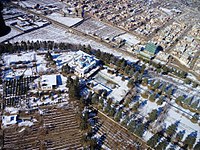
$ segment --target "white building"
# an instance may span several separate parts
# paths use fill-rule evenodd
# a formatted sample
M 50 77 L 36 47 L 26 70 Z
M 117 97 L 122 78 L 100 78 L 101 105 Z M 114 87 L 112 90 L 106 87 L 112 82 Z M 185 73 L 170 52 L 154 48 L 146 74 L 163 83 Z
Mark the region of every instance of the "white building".
M 75 57 L 70 61 L 68 65 L 75 70 L 75 74 L 76 74 L 81 77 L 84 77 L 85 75 L 86 74 L 93 69 L 97 67 L 98 61 L 96 58 L 81 51 L 79 51 L 75 54 L 77 54 L 76 57 Z
M 2 119 L 2 126 L 13 125 L 13 124 L 17 124 L 17 115 L 13 115 L 9 116 L 3 116 Z
M 57 75 L 42 75 L 41 77 L 40 86 L 42 90 L 50 90 L 54 89 L 57 85 Z

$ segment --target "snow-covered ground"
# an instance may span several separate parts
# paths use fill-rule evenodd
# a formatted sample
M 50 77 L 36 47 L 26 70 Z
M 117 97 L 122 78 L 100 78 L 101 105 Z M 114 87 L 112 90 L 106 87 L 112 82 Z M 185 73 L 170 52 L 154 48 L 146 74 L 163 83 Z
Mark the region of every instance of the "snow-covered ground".
M 44 105 L 48 105 L 52 104 L 50 105 L 57 104 L 59 101 L 59 103 L 62 102 L 67 102 L 68 100 L 68 96 L 62 96 L 58 97 L 58 95 L 54 95 L 53 97 L 45 96 L 44 97 L 41 101 L 41 99 L 32 97 L 29 101 L 29 106 L 32 108 L 37 108 L 39 106 Z
M 199 84 L 200 84 L 200 80 L 198 80 L 195 76 L 190 73 L 188 73 L 187 77 L 192 80 L 198 83 Z M 198 65 L 200 67 L 200 60 L 199 63 L 197 61 L 196 65 Z M 200 73 L 200 69 L 199 70 L 199 75 Z M 196 68 L 196 70 L 197 70 L 197 69 Z
M 19 112 L 20 108 L 8 107 L 7 107 L 3 110 L 6 112 L 10 114 L 17 114 Z
M 193 123 L 189 120 L 191 119 L 186 118 L 187 115 L 183 113 L 179 112 L 174 107 L 170 107 L 172 108 L 168 111 L 167 116 L 167 117 L 164 121 L 164 125 L 166 128 L 170 125 L 176 122 L 177 120 L 179 123 L 177 128 L 177 132 L 182 131 L 184 130 L 185 132 L 183 139 L 184 140 L 189 134 L 193 132 L 197 132 L 197 139 L 196 141 L 197 143 L 200 139 L 200 128 L 198 124 L 197 123 Z
M 11 125 L 19 124 L 17 125 L 20 126 L 31 126 L 38 120 L 34 119 L 34 118 L 29 121 L 21 120 L 18 119 L 18 113 L 20 109 L 21 111 L 21 108 L 7 107 L 4 108 L 5 112 L 2 116 L 2 127 L 6 128 L 7 127 Z
M 146 100 L 142 98 L 140 99 L 143 99 L 139 102 L 141 102 L 140 110 L 140 114 L 143 116 L 148 116 L 148 112 L 149 113 L 154 109 L 158 110 L 161 106 L 160 106 L 155 103 L 148 100 Z
M 27 41 L 38 41 L 36 40 L 43 41 L 54 41 L 59 43 L 60 42 L 65 42 L 67 43 L 87 45 L 90 44 L 92 48 L 97 49 L 99 49 L 104 52 L 111 53 L 116 56 L 122 57 L 128 60 L 133 60 L 133 57 L 130 57 L 130 56 L 120 52 L 116 51 L 115 50 L 93 40 L 91 40 L 85 37 L 76 35 L 68 32 L 64 32 L 64 31 L 62 28 L 56 27 L 52 25 L 50 25 L 43 28 L 38 29 L 29 33 L 24 34 L 11 40 L 10 42 Z
M 27 0 L 25 1 L 20 1 L 19 4 L 20 5 L 23 7 L 32 7 L 36 5 L 37 4 L 41 5 L 39 6 L 53 5 L 60 6 L 61 9 L 63 4 L 63 3 L 60 2 L 56 0 L 47 0 L 49 1 L 43 0 L 39 0 L 41 1 L 35 0 Z
M 68 17 L 66 16 L 65 18 L 62 14 L 58 13 L 54 12 L 56 13 L 53 13 L 47 16 L 47 17 L 56 21 L 65 25 L 69 26 L 70 27 L 78 23 L 83 20 L 82 18 Z
M 12 115 L 8 116 L 4 115 L 2 117 L 2 126 L 4 127 L 18 123 L 17 122 L 17 118 L 16 120 L 17 116 L 18 115 Z
M 43 80 L 45 80 L 45 83 L 48 85 L 52 85 L 57 84 L 55 91 L 62 90 L 60 91 L 66 92 L 67 90 L 66 84 L 67 78 L 60 74 L 54 74 L 50 75 L 43 75 L 39 78 L 38 78 L 34 81 L 33 86 L 36 87 L 36 88 L 32 89 L 32 92 L 36 92 L 40 90 L 39 88 L 38 90 L 37 87 L 40 87 L 39 84 L 42 84 Z M 42 105 L 52 104 L 56 104 L 60 102 L 67 102 L 68 100 L 68 94 L 64 93 L 66 94 L 59 94 L 61 95 L 55 94 L 50 96 L 48 95 L 43 96 L 41 99 L 37 97 L 30 97 L 30 99 L 28 103 L 29 107 L 36 107 Z M 59 79 L 57 78 L 58 76 L 59 78 Z M 58 83 L 53 83 L 56 82 Z M 51 92 L 51 87 L 50 90 Z M 57 79 L 54 79 L 55 78 Z
M 40 55 L 35 51 L 31 51 L 27 52 L 23 52 L 19 54 L 15 53 L 16 54 L 4 54 L 2 58 L 4 62 L 5 66 L 11 66 L 20 61 L 24 63 L 15 66 L 19 67 L 24 65 L 27 66 L 22 69 L 11 69 L 4 72 L 4 78 L 8 78 L 7 79 L 15 77 L 22 76 L 20 75 L 30 76 L 37 72 L 45 72 L 49 69 L 46 67 L 47 61 L 46 63 L 45 57 L 44 55 Z M 36 70 L 36 67 L 32 67 L 33 65 L 32 61 L 36 61 L 37 68 Z
M 156 80 L 160 80 L 162 82 L 168 83 L 166 84 L 173 86 L 171 87 L 175 89 L 175 91 L 174 96 L 177 97 L 181 95 L 185 95 L 189 97 L 192 96 L 194 96 L 195 99 L 199 99 L 200 97 L 200 86 L 196 87 L 198 88 L 193 88 L 192 85 L 189 85 L 185 84 L 183 80 L 167 75 L 168 76 L 164 75 L 161 76 L 157 75 L 159 76 L 153 75 L 155 76 L 151 78 L 151 80 L 156 79 Z
M 25 120 L 27 121 L 21 120 L 17 120 L 17 115 L 12 115 L 8 116 L 4 115 L 2 117 L 2 127 L 5 128 L 11 125 L 19 124 L 18 125 L 19 127 L 24 126 L 29 126 L 29 127 L 33 125 L 35 123 L 32 123 L 36 121 L 34 120 L 29 121 Z
M 31 52 L 26 53 L 28 52 L 24 52 L 20 54 L 9 54 L 9 55 L 7 54 L 3 56 L 3 58 L 5 65 L 9 66 L 12 62 L 13 63 L 20 61 L 33 61 L 34 59 L 34 55 L 36 55 L 36 52 L 33 51 Z M 37 60 L 40 61 L 41 61 L 40 57 L 37 57 Z
M 33 122 L 29 121 L 23 121 L 19 123 L 18 126 L 29 126 L 29 127 L 33 125 Z
M 3 17 L 6 21 L 6 23 L 9 19 L 17 17 L 25 14 L 25 12 L 21 10 L 14 8 L 4 8 L 3 11 Z
M 143 136 L 143 139 L 146 141 L 148 141 L 154 134 L 149 131 L 146 131 Z
M 168 109 L 167 113 L 165 114 L 164 121 L 159 124 L 163 126 L 162 127 L 166 128 L 170 125 L 176 123 L 174 122 L 178 121 L 180 122 L 178 127 L 177 128 L 177 133 L 178 131 L 182 131 L 184 130 L 185 132 L 183 140 L 190 134 L 193 132 L 197 132 L 197 138 L 196 143 L 200 138 L 200 128 L 198 124 L 199 123 L 195 123 L 191 122 L 190 118 L 195 114 L 177 105 L 174 101 L 175 100 L 171 100 L 170 105 L 171 105 Z M 157 109 L 157 110 L 162 107 L 167 103 L 165 102 L 164 101 L 162 105 L 157 105 L 156 102 L 152 102 L 147 99 L 143 99 L 140 95 L 138 100 L 139 100 L 141 104 L 139 109 L 140 115 L 144 116 L 144 117 L 148 116 L 148 112 L 149 114 L 153 109 Z M 147 130 L 144 135 L 144 139 L 147 140 L 148 140 L 150 135 L 149 134 Z M 138 91 L 143 92 L 148 89 L 146 88 L 148 87 L 143 86 L 140 86 L 141 89 Z M 177 89 L 177 91 L 181 90 L 182 95 L 187 93 L 186 91 L 179 89 Z M 197 97 L 198 97 L 198 95 L 194 95 Z M 184 88 L 187 89 L 187 87 Z M 160 81 L 160 78 L 159 79 Z
M 89 34 L 97 36 L 103 39 L 105 39 L 109 38 L 110 40 L 116 36 L 120 35 L 120 34 L 124 33 L 124 31 L 114 27 L 112 27 L 102 22 L 92 19 L 87 19 L 89 20 L 84 21 L 82 24 L 75 28 L 87 34 Z
M 130 45 L 135 45 L 140 43 L 140 40 L 139 40 L 134 36 L 128 33 L 124 33 L 126 34 L 123 34 L 116 38 L 119 38 L 123 40 L 126 40 L 127 44 Z
M 165 102 L 164 101 L 162 105 L 157 105 L 156 101 L 158 100 L 156 98 L 155 102 L 151 102 L 150 100 L 142 98 L 141 95 L 144 91 L 150 91 L 147 87 L 147 86 L 140 85 L 136 87 L 137 91 L 137 94 L 133 101 L 129 104 L 129 108 L 132 108 L 134 104 L 138 101 L 140 102 L 139 113 L 139 115 L 142 115 L 143 117 L 147 117 L 150 112 L 154 109 L 158 110 L 162 110 L 160 108 L 165 106 L 165 105 L 169 106 L 167 108 L 167 112 L 162 116 L 163 120 L 159 123 L 163 128 L 167 128 L 169 125 L 174 124 L 174 123 L 179 121 L 179 124 L 177 128 L 177 133 L 180 131 L 185 131 L 184 137 L 183 140 L 189 135 L 192 133 L 196 132 L 197 134 L 196 142 L 200 141 L 200 133 L 199 120 L 198 123 L 194 123 L 190 120 L 195 113 L 190 111 L 189 109 L 185 109 L 175 103 L 175 98 L 181 95 L 185 95 L 188 97 L 194 96 L 192 100 L 192 103 L 199 100 L 200 96 L 199 89 L 199 87 L 198 87 L 194 89 L 193 90 L 192 85 L 187 85 L 181 80 L 171 76 L 160 76 L 152 75 L 153 78 L 150 78 L 149 81 L 155 80 L 154 85 L 159 79 L 161 85 L 166 82 L 167 86 L 165 87 L 170 87 L 171 89 L 175 89 L 173 95 L 170 100 L 169 102 Z M 152 135 L 153 134 L 149 132 L 151 131 L 146 131 L 143 136 L 144 140 L 147 141 Z M 161 88 L 161 86 L 158 87 Z

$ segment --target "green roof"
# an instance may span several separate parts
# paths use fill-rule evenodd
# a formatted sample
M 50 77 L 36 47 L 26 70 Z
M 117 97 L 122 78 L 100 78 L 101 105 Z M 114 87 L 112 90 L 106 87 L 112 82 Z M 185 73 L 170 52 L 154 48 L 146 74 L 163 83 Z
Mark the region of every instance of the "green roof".
M 150 53 L 155 54 L 156 52 L 157 46 L 156 45 L 152 43 L 148 43 L 145 47 L 145 50 L 149 52 Z

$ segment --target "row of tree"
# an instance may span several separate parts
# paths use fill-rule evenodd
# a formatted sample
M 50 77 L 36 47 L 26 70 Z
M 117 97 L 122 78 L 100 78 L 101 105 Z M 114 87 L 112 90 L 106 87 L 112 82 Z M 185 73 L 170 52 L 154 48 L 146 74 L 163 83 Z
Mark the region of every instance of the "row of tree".
M 79 100 L 81 96 L 80 95 L 80 88 L 79 79 L 77 76 L 74 80 L 71 76 L 68 76 L 67 80 L 67 84 L 66 85 L 68 88 L 69 98 L 73 100 L 76 99 L 78 99 Z
M 178 70 L 174 68 L 166 66 L 165 64 L 156 63 L 151 60 L 146 60 L 148 59 L 139 58 L 142 60 L 146 63 L 149 63 L 147 64 L 151 65 L 156 68 L 156 72 L 159 73 L 161 73 L 165 74 L 172 73 L 176 75 L 181 78 L 186 78 L 187 76 L 187 72 Z
M 94 112 L 94 109 L 91 113 L 91 111 L 89 111 L 90 107 L 90 105 L 92 102 L 93 101 L 97 101 L 96 99 L 92 98 L 92 93 L 89 93 L 87 97 L 80 95 L 80 82 L 78 77 L 74 78 L 73 78 L 70 76 L 68 76 L 66 85 L 68 88 L 68 92 L 70 100 L 73 101 L 77 102 L 79 104 L 80 114 L 80 128 L 82 132 L 83 136 L 82 139 L 83 145 L 85 149 L 89 149 L 93 150 L 100 149 L 99 145 L 97 143 L 97 139 L 93 138 L 93 131 L 89 122 L 90 119 L 94 119 L 90 117 L 89 118 L 89 114 Z
M 187 97 L 186 99 L 186 97 L 182 95 L 183 96 L 178 96 L 175 100 L 175 101 L 178 105 L 183 107 L 185 109 L 189 109 L 190 111 L 199 113 L 200 111 L 200 105 L 198 108 L 198 106 L 200 102 L 199 100 L 194 100 L 193 101 L 194 97 Z
M 4 43 L 0 43 L 0 55 L 4 53 L 14 53 L 23 51 L 32 50 L 64 50 L 68 50 L 73 51 L 71 50 L 76 50 L 84 48 L 82 45 L 73 44 L 65 43 L 57 43 L 53 41 L 35 41 L 37 42 L 29 41 L 20 41 L 22 42 L 9 43 L 11 42 Z
M 22 42 L 9 43 L 11 42 L 5 43 L 1 43 L 0 46 L 1 52 L 0 50 L 0 55 L 4 53 L 12 53 L 29 50 L 53 50 L 51 49 L 58 50 L 80 50 L 84 51 L 89 54 L 93 54 L 94 55 L 105 63 L 107 64 L 111 64 L 115 66 L 124 73 L 129 76 L 132 77 L 135 71 L 139 71 L 143 74 L 145 69 L 145 64 L 140 67 L 136 67 L 134 63 L 131 63 L 122 58 L 117 57 L 112 54 L 100 51 L 101 50 L 96 50 L 92 49 L 90 45 L 87 46 L 83 45 L 72 44 L 61 42 L 62 43 L 57 43 L 53 41 L 35 41 L 37 42 L 29 41 L 20 41 Z M 155 67 L 157 72 L 168 73 L 172 73 L 182 78 L 187 78 L 187 73 L 165 65 L 159 64 L 156 63 L 151 60 L 147 60 L 142 58 L 139 58 L 143 61 Z M 191 80 L 187 79 L 186 79 L 186 83 L 188 84 L 192 82 Z M 195 82 L 193 82 L 193 86 L 196 87 L 199 85 Z
M 160 149 L 166 149 L 167 146 L 170 142 L 176 145 L 178 144 L 181 147 L 185 149 L 196 149 L 198 148 L 200 143 L 198 142 L 194 147 L 195 141 L 196 143 L 197 132 L 193 132 L 186 137 L 183 142 L 183 139 L 185 132 L 184 130 L 177 133 L 178 122 L 172 124 L 167 127 L 167 129 L 161 131 L 153 135 L 147 142 L 148 145 L 154 148 L 159 150 Z
M 29 89 L 29 83 L 33 81 L 36 78 L 34 77 L 29 76 L 27 77 L 21 77 L 17 79 L 13 79 L 4 81 L 5 83 L 3 89 L 4 87 L 4 96 L 6 97 L 10 95 L 14 95 L 16 96 L 21 95 L 25 95 Z

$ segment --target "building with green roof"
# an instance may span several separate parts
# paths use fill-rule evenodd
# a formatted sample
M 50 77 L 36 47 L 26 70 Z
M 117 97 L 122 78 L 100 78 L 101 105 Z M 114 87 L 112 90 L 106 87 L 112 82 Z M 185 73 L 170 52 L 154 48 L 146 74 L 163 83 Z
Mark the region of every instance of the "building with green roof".
M 150 54 L 155 55 L 157 51 L 157 46 L 155 44 L 151 43 L 147 43 L 144 50 L 145 51 Z
M 150 59 L 154 57 L 157 52 L 157 48 L 158 48 L 155 44 L 151 43 L 147 43 L 143 51 L 139 51 L 141 52 L 139 54 L 145 58 L 146 58 Z

